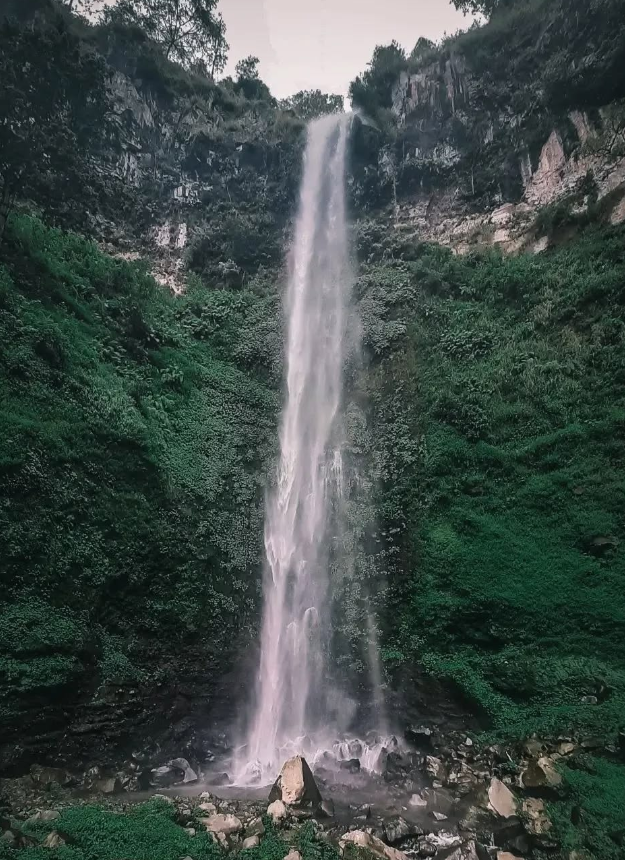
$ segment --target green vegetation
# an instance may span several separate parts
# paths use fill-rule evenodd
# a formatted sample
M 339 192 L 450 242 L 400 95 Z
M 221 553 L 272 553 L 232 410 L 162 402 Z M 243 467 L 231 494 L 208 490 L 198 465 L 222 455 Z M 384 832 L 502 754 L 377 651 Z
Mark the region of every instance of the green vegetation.
M 607 860 L 620 860 L 623 856 L 623 837 L 625 833 L 625 769 L 622 765 L 593 756 L 584 755 L 575 757 L 570 767 L 563 770 L 566 801 L 552 804 L 550 812 L 562 842 L 563 851 L 587 851 L 593 856 Z
M 3 728 L 19 725 L 24 706 L 64 686 L 68 695 L 108 677 L 117 681 L 155 672 L 159 650 L 174 651 L 202 633 L 209 654 L 225 667 L 236 644 L 232 632 L 255 622 L 265 460 L 274 444 L 279 342 L 260 320 L 276 317 L 276 298 L 252 291 L 210 290 L 193 281 L 186 296 L 176 299 L 154 283 L 141 266 L 111 259 L 86 240 L 46 228 L 33 218 L 19 217 L 9 223 L 0 269 L 2 413 L 0 528 L 3 560 L 0 623 Z
M 177 815 L 176 808 L 164 799 L 156 797 L 144 803 L 126 807 L 122 812 L 95 806 L 78 806 L 65 809 L 54 823 L 54 828 L 67 843 L 54 849 L 36 845 L 18 850 L 8 848 L 4 841 L 0 842 L 0 860 L 93 860 L 118 860 L 121 856 L 130 860 L 170 860 L 190 856 L 199 860 L 220 860 L 228 855 L 198 823 L 196 836 L 191 836 L 176 821 Z M 265 819 L 266 831 L 258 847 L 245 850 L 242 855 L 247 860 L 283 860 L 291 847 L 287 839 L 274 828 L 269 819 Z M 309 821 L 294 835 L 295 845 L 305 860 L 338 860 L 338 851 L 330 845 L 317 839 L 313 826 Z M 26 824 L 23 829 L 33 840 L 40 841 L 50 832 L 50 824 Z
M 625 236 L 623 229 L 590 229 L 575 242 L 539 258 L 505 258 L 495 253 L 459 258 L 437 248 L 376 247 L 387 259 L 371 259 L 361 278 L 364 334 L 374 362 L 368 384 L 385 485 L 379 504 L 387 534 L 396 533 L 387 550 L 394 565 L 387 645 L 395 660 L 423 665 L 432 673 L 454 680 L 489 717 L 497 733 L 519 737 L 530 731 L 557 732 L 577 729 L 611 735 L 619 727 L 625 704 L 625 604 L 622 592 L 625 485 L 619 466 L 625 456 L 625 380 L 623 376 Z M 585 696 L 597 697 L 597 704 L 583 704 Z

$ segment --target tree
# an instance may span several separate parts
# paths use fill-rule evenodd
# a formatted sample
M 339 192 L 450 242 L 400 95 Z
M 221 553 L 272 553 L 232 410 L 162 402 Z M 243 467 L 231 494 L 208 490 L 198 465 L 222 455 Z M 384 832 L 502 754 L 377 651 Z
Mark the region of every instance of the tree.
M 514 0 L 452 0 L 454 7 L 465 14 L 481 14 L 489 18 L 497 11 L 504 8 L 508 8 L 513 5 Z
M 222 16 L 216 10 L 218 0 L 121 0 L 116 6 L 105 11 L 104 20 L 109 23 L 115 22 L 139 26 L 149 37 L 162 46 L 166 58 L 175 60 L 188 68 L 200 60 L 204 61 L 211 77 L 224 69 L 227 59 L 228 44 L 225 37 L 226 29 Z
M 260 78 L 258 69 L 259 61 L 257 57 L 251 55 L 246 58 L 239 61 L 236 65 L 235 70 L 237 77 L 235 84 L 235 91 L 245 96 L 246 99 L 258 101 L 273 102 L 271 94 L 268 87 Z
M 281 101 L 280 105 L 282 109 L 294 111 L 298 116 L 305 120 L 309 120 L 322 115 L 342 112 L 344 109 L 344 100 L 342 95 L 324 93 L 318 89 L 314 90 L 299 91 L 292 96 Z
M 244 79 L 251 80 L 258 80 L 259 78 L 258 66 L 260 61 L 258 57 L 252 56 L 251 55 L 246 58 L 241 60 L 236 64 L 235 71 L 239 82 Z
M 105 65 L 102 59 L 84 47 L 76 35 L 71 34 L 61 16 L 56 16 L 51 20 L 34 20 L 26 27 L 6 18 L 0 22 L 0 188 L 0 240 L 14 200 L 20 194 L 41 203 L 55 178 L 62 178 L 64 195 L 68 195 L 73 179 L 82 182 L 98 139 L 104 135 L 108 108 Z
M 392 91 L 400 73 L 407 67 L 407 59 L 405 50 L 394 40 L 388 46 L 377 46 L 366 71 L 355 79 L 350 86 L 350 97 L 355 105 L 362 108 L 368 113 L 374 114 L 381 108 L 390 108 L 392 104 Z

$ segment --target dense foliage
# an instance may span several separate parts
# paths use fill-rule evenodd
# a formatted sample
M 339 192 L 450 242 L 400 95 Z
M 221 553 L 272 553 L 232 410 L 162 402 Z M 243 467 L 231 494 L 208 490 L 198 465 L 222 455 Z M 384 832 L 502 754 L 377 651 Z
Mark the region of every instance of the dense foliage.
M 458 258 L 436 248 L 415 249 L 371 233 L 364 229 L 362 242 L 371 258 L 361 277 L 363 326 L 373 362 L 368 387 L 373 409 L 373 436 L 380 441 L 384 489 L 379 504 L 395 555 L 387 644 L 390 661 L 424 664 L 433 673 L 453 679 L 483 710 L 500 733 L 518 735 L 534 730 L 616 732 L 625 706 L 625 665 L 622 645 L 625 623 L 622 508 L 625 501 L 625 484 L 618 465 L 625 456 L 623 427 L 625 400 L 622 354 L 625 337 L 625 232 L 590 228 L 578 241 L 540 258 L 505 258 L 495 254 Z
M 148 651 L 202 635 L 209 653 L 226 657 L 234 646 L 232 629 L 242 630 L 256 613 L 258 567 L 260 562 L 264 462 L 274 443 L 276 398 L 274 390 L 280 344 L 264 334 L 262 317 L 277 317 L 275 296 L 205 289 L 197 282 L 183 298 L 173 299 L 140 266 L 110 259 L 85 240 L 45 228 L 38 221 L 21 216 L 9 226 L 0 267 L 1 298 L 2 496 L 0 527 L 3 560 L 0 618 L 1 715 L 5 729 L 14 726 L 23 706 L 68 685 L 75 691 L 105 679 L 133 679 L 158 670 L 154 655 L 145 663 Z

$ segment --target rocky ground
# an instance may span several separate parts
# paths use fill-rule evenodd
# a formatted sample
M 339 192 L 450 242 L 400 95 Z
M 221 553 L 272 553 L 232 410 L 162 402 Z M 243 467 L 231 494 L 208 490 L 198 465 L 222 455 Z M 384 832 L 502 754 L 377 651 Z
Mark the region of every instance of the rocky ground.
M 317 838 L 343 853 L 357 847 L 386 860 L 401 860 L 405 857 L 453 857 L 457 860 L 506 860 L 559 850 L 549 812 L 549 801 L 558 799 L 563 787 L 559 767 L 597 748 L 594 739 L 563 738 L 545 743 L 536 737 L 512 746 L 480 744 L 465 733 L 441 734 L 425 725 L 407 731 L 405 743 L 391 739 L 383 751 L 378 774 L 364 773 L 356 756 L 339 760 L 330 754 L 316 763 L 314 777 L 303 758 L 290 759 L 273 788 L 239 789 L 230 785 L 228 774 L 220 771 L 219 756 L 205 745 L 202 761 L 179 757 L 160 762 L 158 749 L 138 751 L 117 770 L 103 771 L 95 765 L 82 773 L 71 773 L 62 768 L 33 766 L 28 776 L 1 780 L 3 845 L 16 848 L 35 844 L 54 848 L 71 839 L 62 831 L 63 814 L 68 808 L 96 803 L 116 812 L 127 813 L 149 797 L 162 796 L 175 812 L 175 823 L 190 837 L 207 833 L 227 852 L 258 847 L 268 828 L 281 830 L 288 844 L 304 823 L 313 828 Z

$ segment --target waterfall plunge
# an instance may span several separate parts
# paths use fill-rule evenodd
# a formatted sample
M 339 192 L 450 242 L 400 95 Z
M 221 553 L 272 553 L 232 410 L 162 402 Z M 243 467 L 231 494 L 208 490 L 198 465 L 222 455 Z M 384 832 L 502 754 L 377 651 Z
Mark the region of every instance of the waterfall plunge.
M 280 434 L 280 459 L 277 484 L 268 499 L 265 529 L 266 564 L 260 667 L 256 707 L 243 754 L 246 762 L 238 771 L 244 781 L 257 781 L 274 776 L 287 756 L 302 752 L 314 759 L 316 751 L 333 747 L 340 729 L 338 713 L 345 710 L 345 702 L 329 681 L 328 650 L 330 641 L 328 587 L 328 549 L 331 512 L 339 507 L 343 491 L 341 408 L 347 311 L 353 282 L 350 260 L 345 197 L 345 169 L 350 116 L 336 114 L 313 121 L 309 126 L 286 303 L 288 326 L 286 350 L 287 394 Z

